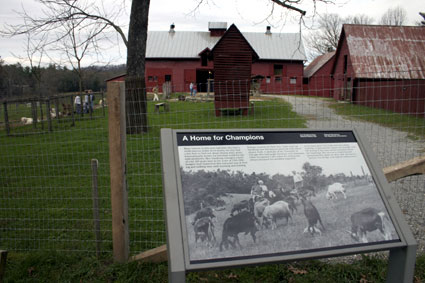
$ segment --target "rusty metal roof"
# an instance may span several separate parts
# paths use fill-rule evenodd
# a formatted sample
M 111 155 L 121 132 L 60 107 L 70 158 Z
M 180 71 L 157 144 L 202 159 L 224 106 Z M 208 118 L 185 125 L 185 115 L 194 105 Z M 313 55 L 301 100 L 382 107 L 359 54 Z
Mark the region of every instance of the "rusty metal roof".
M 326 53 L 315 58 L 304 70 L 304 77 L 310 77 L 314 75 L 317 71 L 334 57 L 335 53 L 335 51 L 327 53 Z
M 361 78 L 380 78 L 403 79 L 425 79 L 425 27 L 415 26 L 384 26 L 362 25 L 344 25 L 342 35 L 345 36 L 348 46 L 350 58 L 356 77 Z

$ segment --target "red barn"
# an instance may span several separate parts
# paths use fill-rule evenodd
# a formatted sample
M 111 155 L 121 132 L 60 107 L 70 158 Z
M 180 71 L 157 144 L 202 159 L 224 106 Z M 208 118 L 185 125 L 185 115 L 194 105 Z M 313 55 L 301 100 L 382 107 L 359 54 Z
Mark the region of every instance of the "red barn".
M 352 101 L 354 103 L 376 108 L 380 108 L 402 113 L 408 113 L 414 115 L 425 116 L 425 28 L 418 26 L 384 26 L 362 25 L 344 25 L 341 34 L 331 74 L 334 80 L 334 91 L 333 95 L 335 99 Z
M 249 105 L 249 101 L 251 78 L 251 68 L 253 61 L 259 59 L 258 55 L 253 49 L 235 25 L 231 25 L 230 27 L 215 45 L 211 52 L 213 56 L 214 68 L 214 96 L 216 116 L 220 116 L 220 109 L 232 108 L 243 109 L 243 114 L 246 115 Z
M 330 75 L 331 73 L 335 56 L 335 51 L 318 56 L 304 69 L 304 82 L 305 88 L 303 93 L 310 96 L 331 97 L 333 96 L 332 91 L 332 80 Z
M 227 30 L 227 23 L 219 22 L 209 23 L 209 31 L 204 32 L 198 31 L 180 31 L 172 24 L 169 31 L 148 31 L 146 58 L 146 84 L 148 88 L 161 87 L 164 82 L 171 81 L 174 91 L 189 91 L 189 82 L 196 82 L 198 91 L 205 92 L 207 88 L 207 81 L 214 78 L 214 62 L 211 51 L 220 40 Z M 261 76 L 265 78 L 262 82 L 261 91 L 267 93 L 292 93 L 302 91 L 303 62 L 307 61 L 300 35 L 296 33 L 272 33 L 269 26 L 264 33 L 241 32 L 246 41 L 258 56 L 258 60 L 252 63 L 251 76 Z

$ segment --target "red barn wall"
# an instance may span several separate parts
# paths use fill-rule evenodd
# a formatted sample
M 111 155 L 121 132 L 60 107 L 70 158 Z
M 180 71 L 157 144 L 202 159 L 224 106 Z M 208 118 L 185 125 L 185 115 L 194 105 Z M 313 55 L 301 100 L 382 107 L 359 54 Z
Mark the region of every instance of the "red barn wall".
M 350 87 L 349 87 L 352 83 L 354 78 L 354 74 L 351 62 L 348 46 L 344 36 L 339 52 L 336 53 L 335 62 L 335 67 L 333 73 L 333 98 L 337 100 L 341 100 L 346 99 L 346 96 L 350 94 Z M 347 69 L 344 75 L 344 56 L 347 56 Z
M 310 77 L 308 82 L 308 86 L 304 94 L 311 96 L 328 97 L 333 97 L 333 81 L 331 77 L 332 68 L 334 63 L 335 57 L 333 57 L 318 70 L 314 75 Z
M 165 81 L 165 75 L 171 75 L 171 80 L 173 87 L 173 91 L 180 92 L 186 91 L 187 93 L 189 90 L 189 86 L 190 82 L 196 82 L 196 70 L 213 70 L 213 63 L 209 61 L 207 66 L 201 66 L 201 62 L 200 59 L 189 59 L 185 60 L 146 60 L 146 84 L 148 91 L 157 85 L 161 89 L 162 85 Z
M 370 107 L 379 108 L 396 112 L 425 117 L 425 80 L 358 80 L 355 84 L 355 88 L 353 92 L 353 103 Z
M 252 64 L 252 75 L 261 75 L 265 77 L 261 84 L 261 90 L 263 93 L 286 94 L 294 94 L 302 92 L 303 67 L 304 68 L 302 61 L 289 62 L 287 61 L 258 61 Z M 283 67 L 281 75 L 275 75 L 274 70 L 274 65 L 282 65 Z M 269 83 L 267 79 L 267 78 L 269 78 Z M 291 78 L 293 79 L 291 82 Z

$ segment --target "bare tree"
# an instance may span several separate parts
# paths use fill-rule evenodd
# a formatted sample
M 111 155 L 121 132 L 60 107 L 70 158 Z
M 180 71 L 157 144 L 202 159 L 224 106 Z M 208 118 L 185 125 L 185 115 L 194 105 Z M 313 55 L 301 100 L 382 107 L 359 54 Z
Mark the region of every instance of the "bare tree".
M 330 13 L 332 14 L 324 14 L 320 16 L 317 22 L 318 28 L 308 33 L 304 38 L 306 44 L 309 49 L 309 59 L 312 59 L 319 55 L 336 50 L 338 45 L 339 40 L 343 24 L 372 24 L 374 21 L 374 19 L 366 15 L 362 14 L 358 14 L 354 16 L 350 16 L 345 18 L 342 18 L 337 14 Z
M 425 13 L 421 12 L 419 12 L 419 15 L 424 19 L 417 23 L 419 24 L 416 25 L 422 26 L 420 25 L 425 26 Z
M 105 28 L 105 25 L 98 25 L 80 26 L 80 22 L 75 20 L 71 20 L 64 23 L 64 31 L 67 35 L 62 38 L 62 31 L 58 35 L 59 39 L 55 48 L 57 50 L 62 50 L 65 54 L 67 61 L 72 67 L 73 71 L 77 74 L 78 78 L 80 95 L 84 91 L 83 80 L 83 75 L 82 62 L 84 58 L 91 53 L 98 53 L 98 47 L 96 43 L 96 37 L 100 35 Z
M 356 14 L 358 15 L 350 16 L 349 16 L 344 19 L 344 23 L 351 24 L 369 25 L 374 23 L 374 19 L 364 14 Z
M 382 16 L 379 23 L 382 25 L 388 25 L 401 26 L 405 24 L 407 20 L 407 13 L 405 9 L 399 6 L 396 6 L 398 7 L 388 9 Z
M 338 43 L 341 31 L 343 20 L 338 14 L 325 14 L 319 17 L 318 24 L 318 29 L 310 33 L 304 37 L 307 46 L 310 50 L 312 54 L 312 57 L 336 50 Z

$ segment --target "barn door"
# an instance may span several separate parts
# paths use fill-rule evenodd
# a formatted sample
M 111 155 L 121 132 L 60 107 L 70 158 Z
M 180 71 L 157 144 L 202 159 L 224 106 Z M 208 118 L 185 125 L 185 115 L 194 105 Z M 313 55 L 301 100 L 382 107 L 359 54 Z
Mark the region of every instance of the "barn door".
M 191 82 L 196 83 L 196 69 L 185 69 L 184 72 L 184 87 L 185 91 L 189 91 L 189 86 Z
M 343 100 L 350 101 L 351 101 L 352 89 L 352 81 L 350 77 L 346 79 L 344 83 L 344 87 Z

